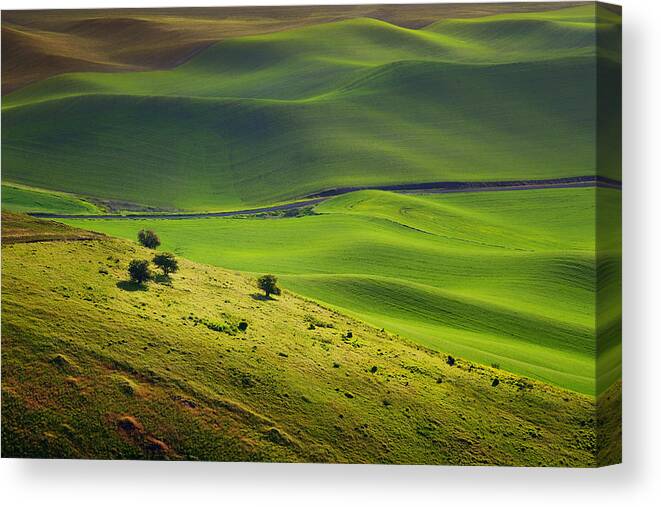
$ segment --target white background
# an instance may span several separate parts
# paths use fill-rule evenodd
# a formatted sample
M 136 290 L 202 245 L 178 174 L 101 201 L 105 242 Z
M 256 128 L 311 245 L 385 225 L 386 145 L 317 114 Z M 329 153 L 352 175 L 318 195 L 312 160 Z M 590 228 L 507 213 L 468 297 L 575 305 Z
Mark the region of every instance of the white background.
M 310 465 L 107 462 L 20 460 L 0 460 L 0 497 L 4 505 L 130 506 L 135 504 L 167 506 L 211 504 L 313 506 L 379 505 L 526 506 L 647 506 L 661 502 L 661 423 L 659 370 L 661 365 L 660 282 L 660 234 L 661 134 L 660 121 L 661 2 L 654 0 L 622 0 L 624 20 L 624 433 L 624 465 L 593 470 Z M 358 1 L 267 1 L 141 0 L 134 3 L 124 0 L 71 1 L 0 0 L 1 9 L 170 6 L 193 5 L 269 5 L 307 3 L 362 3 Z

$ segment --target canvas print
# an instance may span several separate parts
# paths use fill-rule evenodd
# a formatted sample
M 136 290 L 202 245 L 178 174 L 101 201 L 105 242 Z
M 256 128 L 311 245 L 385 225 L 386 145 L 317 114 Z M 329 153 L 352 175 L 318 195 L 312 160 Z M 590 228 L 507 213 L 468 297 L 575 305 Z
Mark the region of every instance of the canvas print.
M 43 458 L 593 467 L 619 463 L 621 455 L 621 8 L 595 2 L 521 3 L 4 11 L 2 17 L 2 457 Z

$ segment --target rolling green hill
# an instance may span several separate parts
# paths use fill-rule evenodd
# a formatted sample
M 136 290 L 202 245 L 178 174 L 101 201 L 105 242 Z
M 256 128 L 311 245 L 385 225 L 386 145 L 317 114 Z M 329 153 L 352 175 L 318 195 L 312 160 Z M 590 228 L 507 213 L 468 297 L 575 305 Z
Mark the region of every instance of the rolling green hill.
M 606 42 L 614 38 L 620 28 L 614 16 L 591 5 L 569 9 L 440 22 L 416 31 L 373 19 L 354 19 L 220 42 L 174 70 L 154 72 L 63 74 L 24 88 L 5 97 L 3 104 L 3 179 L 100 198 L 122 200 L 158 207 L 197 210 L 238 209 L 286 201 L 332 187 L 446 180 L 482 180 L 548 178 L 594 174 L 596 48 L 594 27 Z M 614 52 L 600 51 L 600 73 L 616 77 L 620 69 Z M 604 113 L 616 123 L 620 104 L 614 101 Z M 619 179 L 619 166 L 602 167 L 603 175 Z
M 257 8 L 246 18 L 242 10 L 84 11 L 3 14 L 3 93 L 2 118 L 2 457 L 29 457 L 586 466 L 620 461 L 621 353 L 621 193 L 614 180 L 621 180 L 620 13 L 592 3 L 560 9 L 541 6 L 380 6 Z M 164 250 L 176 254 L 182 270 L 142 286 L 126 280 L 128 261 L 155 255 L 134 242 L 140 229 L 155 229 Z M 276 274 L 284 292 L 273 300 L 258 293 L 254 278 L 266 273 Z M 457 184 L 461 193 L 437 193 L 441 182 L 492 182 L 491 186 Z M 46 212 L 67 218 L 54 223 L 15 212 Z M 210 211 L 233 211 L 222 218 L 206 216 Z
M 557 9 L 559 4 L 539 2 L 501 4 L 334 5 L 310 5 L 304 6 L 196 8 L 45 10 L 3 11 L 2 20 L 2 95 L 50 76 L 75 71 L 132 71 L 173 67 L 192 57 L 198 51 L 217 41 L 234 37 L 274 32 L 302 26 L 358 17 L 371 17 L 409 28 L 419 28 L 441 19 L 484 16 L 495 13 L 538 11 Z M 587 2 L 566 2 L 563 6 L 581 5 Z
M 256 297 L 253 278 L 181 259 L 181 272 L 141 288 L 125 281 L 128 259 L 152 257 L 153 252 L 122 240 L 94 236 L 61 225 L 3 213 L 2 342 L 2 457 L 159 459 L 517 465 L 592 466 L 617 461 L 620 451 L 616 440 L 596 443 L 596 433 L 609 427 L 616 410 L 605 410 L 606 419 L 596 420 L 594 399 L 459 359 L 451 367 L 446 355 L 424 349 L 288 292 L 272 301 Z M 607 409 L 618 407 L 619 383 L 601 401 Z M 248 323 L 245 332 L 236 328 L 240 320 Z
M 619 350 L 619 310 L 604 311 L 601 316 L 607 342 L 601 350 L 609 369 L 608 377 L 595 381 L 596 330 L 595 325 L 596 256 L 595 247 L 595 204 L 599 192 L 604 219 L 615 225 L 608 243 L 601 244 L 600 273 L 605 276 L 603 289 L 616 295 L 619 285 L 619 190 L 580 188 L 415 196 L 376 191 L 355 192 L 328 200 L 315 208 L 316 215 L 276 219 L 245 218 L 176 220 L 71 220 L 77 226 L 133 239 L 140 228 L 153 228 L 162 238 L 164 248 L 197 261 L 249 272 L 275 272 L 289 289 L 331 305 L 388 331 L 397 333 L 437 350 L 458 354 L 485 364 L 498 363 L 502 368 L 586 393 L 602 392 L 620 373 L 615 353 Z

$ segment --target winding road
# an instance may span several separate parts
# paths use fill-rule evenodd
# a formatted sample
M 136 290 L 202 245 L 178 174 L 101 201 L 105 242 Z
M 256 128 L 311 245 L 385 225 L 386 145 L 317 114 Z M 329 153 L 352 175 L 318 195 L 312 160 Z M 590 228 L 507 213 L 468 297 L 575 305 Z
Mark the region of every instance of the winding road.
M 607 188 L 621 189 L 621 182 L 600 176 L 579 176 L 566 178 L 508 181 L 474 182 L 436 182 L 393 185 L 359 186 L 331 189 L 307 196 L 302 200 L 286 204 L 252 209 L 218 212 L 178 213 L 141 213 L 121 215 L 117 214 L 86 214 L 82 215 L 33 212 L 27 215 L 39 218 L 70 219 L 166 219 L 170 220 L 206 218 L 211 217 L 226 217 L 267 213 L 292 210 L 312 206 L 336 196 L 352 192 L 364 190 L 379 190 L 403 193 L 449 193 L 527 190 L 558 188 L 600 187 Z

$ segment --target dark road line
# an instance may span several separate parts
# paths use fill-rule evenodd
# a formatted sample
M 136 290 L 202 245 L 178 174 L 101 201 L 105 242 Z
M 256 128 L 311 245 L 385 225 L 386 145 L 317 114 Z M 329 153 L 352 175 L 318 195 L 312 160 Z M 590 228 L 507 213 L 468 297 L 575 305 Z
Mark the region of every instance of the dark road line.
M 68 219 L 167 219 L 171 220 L 239 216 L 292 210 L 315 205 L 336 196 L 363 190 L 379 190 L 403 193 L 458 193 L 546 189 L 555 188 L 569 188 L 596 187 L 621 189 L 621 182 L 598 176 L 581 176 L 543 180 L 498 181 L 488 182 L 438 182 L 395 185 L 387 185 L 337 188 L 306 196 L 305 200 L 282 205 L 242 210 L 218 212 L 149 214 L 145 213 L 125 215 L 110 214 L 92 215 L 78 215 L 32 212 L 27 215 L 39 218 Z

